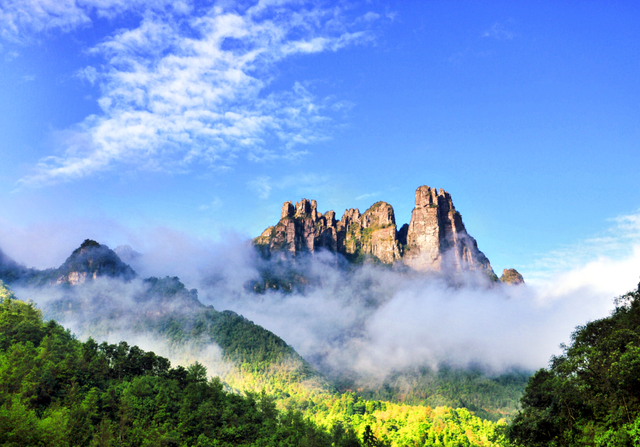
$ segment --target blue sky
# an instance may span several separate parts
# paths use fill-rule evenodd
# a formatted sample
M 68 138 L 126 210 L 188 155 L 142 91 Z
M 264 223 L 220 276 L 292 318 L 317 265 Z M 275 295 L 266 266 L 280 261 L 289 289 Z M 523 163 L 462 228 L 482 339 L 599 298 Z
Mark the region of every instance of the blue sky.
M 282 201 L 316 198 L 320 210 L 365 209 L 380 199 L 394 205 L 398 225 L 409 221 L 416 187 L 425 184 L 448 190 L 467 227 L 498 273 L 512 265 L 531 278 L 600 258 L 627 259 L 639 243 L 640 87 L 640 6 L 632 2 L 415 2 L 379 1 L 314 3 L 301 1 L 208 2 L 152 0 L 0 0 L 0 227 L 0 247 L 24 263 L 45 267 L 60 261 L 87 236 L 112 246 L 128 243 L 143 252 L 147 236 L 161 228 L 195 241 L 223 241 L 233 237 L 254 237 L 278 219 Z

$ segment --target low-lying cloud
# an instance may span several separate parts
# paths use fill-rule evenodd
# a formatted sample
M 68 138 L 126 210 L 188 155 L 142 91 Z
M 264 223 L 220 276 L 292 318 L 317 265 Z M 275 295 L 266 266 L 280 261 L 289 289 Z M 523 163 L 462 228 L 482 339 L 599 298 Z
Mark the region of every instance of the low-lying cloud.
M 631 257 L 618 261 L 601 261 L 578 268 L 540 286 L 492 286 L 481 277 L 459 278 L 455 284 L 440 276 L 410 274 L 368 264 L 347 274 L 326 259 L 306 260 L 314 284 L 305 292 L 286 293 L 271 290 L 259 296 L 248 292 L 232 295 L 218 292 L 216 287 L 201 287 L 202 299 L 218 308 L 231 308 L 281 336 L 302 355 L 324 370 L 350 375 L 381 378 L 394 371 L 421 366 L 436 367 L 443 363 L 459 367 L 479 365 L 497 373 L 514 368 L 532 370 L 545 366 L 551 355 L 559 353 L 559 344 L 567 341 L 576 326 L 607 315 L 612 308 L 614 297 L 634 288 L 640 269 L 640 251 L 636 250 Z M 636 273 L 611 277 L 606 274 L 612 270 L 630 272 Z M 600 266 L 607 269 L 596 275 Z
M 622 256 L 614 257 L 601 254 L 590 261 L 523 286 L 492 285 L 480 272 L 448 277 L 436 274 L 419 274 L 403 269 L 368 264 L 352 267 L 341 257 L 328 252 L 298 258 L 294 265 L 298 287 L 289 292 L 267 288 L 265 293 L 255 293 L 254 286 L 262 281 L 261 274 L 284 278 L 286 264 L 276 259 L 262 260 L 246 238 L 230 235 L 224 244 L 202 241 L 167 229 L 157 229 L 138 239 L 144 246 L 133 246 L 144 254 L 131 263 L 141 276 L 179 276 L 188 289 L 199 288 L 199 300 L 220 310 L 232 310 L 277 334 L 319 369 L 330 374 L 378 380 L 397 370 L 422 366 L 437 367 L 443 363 L 458 367 L 481 366 L 497 374 L 515 368 L 533 370 L 545 366 L 551 355 L 560 353 L 559 343 L 567 343 L 575 327 L 608 315 L 616 297 L 636 287 L 640 273 L 640 246 L 628 231 L 622 237 L 631 242 Z M 124 283 L 97 282 L 87 290 L 127 309 L 127 318 L 145 310 L 130 297 L 135 295 L 139 282 Z M 109 340 L 132 339 L 124 324 L 110 332 Z M 46 307 L 52 296 L 32 291 L 25 296 Z M 73 329 L 81 327 L 78 321 L 62 321 Z
M 206 366 L 210 375 L 224 376 L 233 370 L 233 365 L 223 358 L 223 350 L 203 334 L 198 337 L 192 337 L 186 341 L 176 342 L 152 327 L 163 314 L 170 314 L 176 318 L 184 317 L 189 318 L 195 310 L 180 302 L 164 301 L 160 303 L 154 300 L 145 301 L 140 299 L 149 286 L 140 278 L 129 281 L 106 277 L 102 277 L 70 288 L 62 287 L 16 287 L 15 292 L 20 299 L 36 302 L 44 312 L 45 318 L 54 318 L 81 339 L 85 340 L 92 336 L 98 343 L 105 342 L 117 344 L 124 340 L 131 346 L 136 345 L 145 350 L 169 358 L 173 364 L 187 366 L 197 361 Z

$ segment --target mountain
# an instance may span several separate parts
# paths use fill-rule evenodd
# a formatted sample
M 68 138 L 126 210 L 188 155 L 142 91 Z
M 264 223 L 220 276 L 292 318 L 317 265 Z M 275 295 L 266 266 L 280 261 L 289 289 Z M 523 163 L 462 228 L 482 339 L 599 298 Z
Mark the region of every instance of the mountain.
M 168 355 L 184 360 L 188 359 L 188 352 L 202 350 L 213 343 L 221 348 L 219 362 L 233 362 L 240 369 L 246 364 L 256 371 L 279 369 L 275 365 L 287 363 L 282 369 L 302 380 L 310 380 L 317 375 L 311 366 L 278 336 L 230 310 L 220 311 L 199 301 L 197 289 L 188 290 L 178 277 L 150 278 L 143 279 L 109 247 L 87 238 L 59 267 L 43 270 L 27 269 L 0 252 L 1 280 L 22 288 L 23 293 L 30 293 L 38 302 L 41 295 L 47 296 L 42 307 L 46 317 L 62 322 L 73 322 L 74 330 L 84 336 L 106 338 L 115 333 L 126 333 L 132 336 L 151 336 L 163 342 Z M 134 258 L 140 255 L 129 247 L 119 247 L 119 251 Z M 284 380 L 285 373 L 278 380 Z M 237 373 L 235 380 L 240 383 Z
M 40 271 L 24 269 L 10 259 L 8 264 L 13 268 L 12 272 L 27 272 L 22 276 L 18 274 L 11 275 L 12 283 L 36 302 L 42 302 L 45 317 L 66 324 L 72 324 L 75 332 L 82 337 L 109 339 L 118 334 L 147 341 L 175 361 L 188 363 L 197 358 L 225 380 L 228 386 L 238 389 L 247 388 L 246 383 L 251 383 L 254 390 L 295 388 L 304 382 L 311 388 L 327 392 L 333 389 L 295 350 L 275 334 L 230 310 L 219 311 L 200 302 L 197 289 L 187 289 L 178 277 L 150 278 L 143 279 L 110 248 L 87 238 L 59 267 Z M 291 405 L 297 406 L 297 396 L 291 399 Z M 137 252 L 120 248 L 127 255 Z
M 200 302 L 196 288 L 188 290 L 178 277 L 148 278 L 141 280 L 132 268 L 120 260 L 116 252 L 97 242 L 87 239 L 75 250 L 59 268 L 42 271 L 41 276 L 29 283 L 33 291 L 44 290 L 43 286 L 55 287 L 60 292 L 55 299 L 48 300 L 44 309 L 46 316 L 63 322 L 73 321 L 76 329 L 87 335 L 102 336 L 125 331 L 131 334 L 149 334 L 166 339 L 174 346 L 186 344 L 201 346 L 213 343 L 222 348 L 222 358 L 241 364 L 246 362 L 261 364 L 264 368 L 275 362 L 286 360 L 295 363 L 305 378 L 312 369 L 298 354 L 279 337 L 234 312 L 227 310 L 221 312 Z
M 439 370 L 399 371 L 377 387 L 363 386 L 359 378 L 328 374 L 323 370 L 318 371 L 314 358 L 304 359 L 279 336 L 230 310 L 220 311 L 199 301 L 197 289 L 189 289 L 176 277 L 142 279 L 108 247 L 91 240 L 85 240 L 60 267 L 31 273 L 16 281 L 20 297 L 42 303 L 44 316 L 68 325 L 81 338 L 91 337 L 112 342 L 124 339 L 130 340 L 182 364 L 190 364 L 197 360 L 222 380 L 228 390 L 265 392 L 275 397 L 278 408 L 296 410 L 320 424 L 339 421 L 361 432 L 369 424 L 380 439 L 386 439 L 393 445 L 405 445 L 421 438 L 425 420 L 430 424 L 435 442 L 442 424 L 477 423 L 491 431 L 496 427 L 492 421 L 481 422 L 478 416 L 495 421 L 513 412 L 524 382 L 520 377 L 507 375 L 495 378 L 487 377 L 481 372 Z M 369 229 L 393 223 L 393 210 L 381 204 L 359 218 Z M 340 256 L 338 269 L 344 273 L 345 282 L 361 268 Z M 477 436 L 457 425 L 451 429 L 464 439 Z M 300 270 L 300 281 L 306 280 L 307 270 L 300 256 L 295 258 Z M 396 412 L 403 423 L 405 429 L 397 430 Z M 262 295 L 248 294 L 244 297 L 260 300 Z M 281 266 L 286 273 L 290 263 L 285 261 Z M 255 260 L 277 266 L 278 262 Z M 364 289 L 362 299 L 371 299 Z M 382 303 L 374 299 L 372 306 Z M 361 330 L 354 326 L 351 331 Z
M 0 249 L 0 280 L 1 280 L 7 283 L 12 283 L 24 278 L 34 275 L 37 271 L 34 269 L 30 269 L 21 264 L 18 263 L 6 254 Z
M 90 239 L 86 239 L 78 248 L 74 250 L 64 263 L 57 268 L 52 268 L 41 270 L 25 267 L 7 256 L 0 249 L 0 279 L 9 284 L 32 286 L 41 286 L 55 284 L 77 285 L 99 277 L 106 277 L 117 278 L 129 281 L 138 276 L 128 264 L 124 263 L 116 253 L 108 247 Z
M 291 201 L 284 203 L 280 220 L 276 225 L 268 228 L 258 237 L 254 239 L 254 244 L 266 257 L 310 253 L 323 249 L 342 254 L 352 262 L 358 263 L 368 259 L 387 264 L 401 263 L 417 271 L 445 270 L 456 271 L 476 270 L 484 272 L 494 280 L 498 280 L 488 259 L 478 248 L 476 240 L 468 234 L 459 212 L 455 209 L 450 194 L 442 189 L 437 190 L 428 186 L 421 186 L 416 190 L 415 205 L 410 223 L 397 228 L 393 207 L 385 202 L 377 202 L 361 214 L 359 209 L 347 209 L 338 222 L 334 210 L 323 214 L 317 211 L 317 201 L 304 199 L 294 205 Z
M 504 269 L 501 278 L 500 276 L 500 281 L 506 284 L 517 285 L 524 284 L 524 280 L 521 274 L 515 269 Z
M 409 445 L 490 447 L 503 445 L 504 422 L 497 424 L 479 419 L 466 409 L 432 408 L 363 400 L 352 393 L 337 395 L 305 393 L 305 414 L 290 408 L 278 410 L 272 393 L 229 392 L 217 377 L 207 380 L 207 370 L 199 363 L 172 368 L 167 359 L 123 341 L 116 344 L 98 343 L 92 339 L 82 342 L 53 320 L 44 321 L 41 312 L 31 303 L 17 301 L 0 283 L 0 314 L 0 428 L 0 444 L 10 446 L 36 445 L 83 446 L 227 446 L 399 447 Z M 278 397 L 287 393 L 280 390 Z
M 137 276 L 133 269 L 127 264 L 125 264 L 115 252 L 105 245 L 102 245 L 90 239 L 86 239 L 69 257 L 57 270 L 58 277 L 55 283 L 67 283 L 73 285 L 86 282 L 89 277 L 94 279 L 100 276 L 116 277 L 126 280 L 131 280 Z

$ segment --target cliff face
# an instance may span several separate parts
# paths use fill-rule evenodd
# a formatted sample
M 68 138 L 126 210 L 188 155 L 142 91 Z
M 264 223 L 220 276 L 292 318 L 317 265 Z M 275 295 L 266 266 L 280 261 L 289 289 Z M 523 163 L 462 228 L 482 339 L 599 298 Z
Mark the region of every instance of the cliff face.
M 417 189 L 415 205 L 407 232 L 405 263 L 418 270 L 450 268 L 467 270 L 481 269 L 493 272 L 488 259 L 477 247 L 477 242 L 467 233 L 460 214 L 455 209 L 450 194 L 441 189 L 437 191 L 427 186 L 422 186 Z
M 340 221 L 336 221 L 335 212 L 329 211 L 324 214 L 318 213 L 316 201 L 304 199 L 293 206 L 293 202 L 285 202 L 282 209 L 281 218 L 276 226 L 267 228 L 258 238 L 254 239 L 254 244 L 262 248 L 265 254 L 287 252 L 293 255 L 302 252 L 313 252 L 322 248 L 341 253 L 351 259 L 371 255 L 388 264 L 401 259 L 393 208 L 385 202 L 377 202 L 362 215 L 357 208 L 346 210 Z
M 316 200 L 303 199 L 294 206 L 292 202 L 286 202 L 283 206 L 281 218 L 276 226 L 267 228 L 253 243 L 267 256 L 284 252 L 293 255 L 303 252 L 313 252 L 322 248 L 345 255 L 349 259 L 356 262 L 370 257 L 389 264 L 401 261 L 416 270 L 439 270 L 447 268 L 467 270 L 485 270 L 491 277 L 496 278 L 488 259 L 478 249 L 476 241 L 467 233 L 459 213 L 455 210 L 450 195 L 442 189 L 438 190 L 423 185 L 417 189 L 411 222 L 398 230 L 392 206 L 384 202 L 377 202 L 362 214 L 358 209 L 347 209 L 338 222 L 333 211 L 318 213 Z

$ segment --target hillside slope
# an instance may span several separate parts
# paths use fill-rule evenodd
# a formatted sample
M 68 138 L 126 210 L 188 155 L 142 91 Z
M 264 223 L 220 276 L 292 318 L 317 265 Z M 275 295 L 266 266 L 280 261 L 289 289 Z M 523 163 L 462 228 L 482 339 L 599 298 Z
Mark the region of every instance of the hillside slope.
M 610 317 L 597 320 L 576 328 L 570 346 L 564 346 L 564 353 L 551 359 L 550 367 L 537 371 L 530 379 L 522 399 L 522 409 L 514 419 L 509 431 L 509 437 L 517 446 L 580 446 L 584 445 L 609 446 L 634 446 L 640 444 L 640 283 L 638 289 L 616 299 L 616 308 Z

